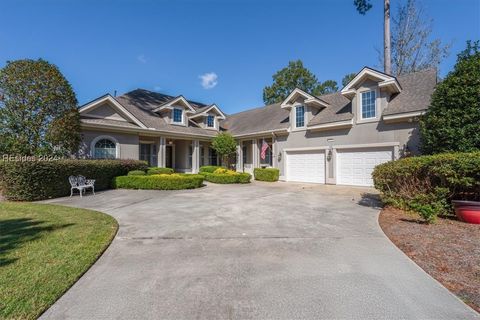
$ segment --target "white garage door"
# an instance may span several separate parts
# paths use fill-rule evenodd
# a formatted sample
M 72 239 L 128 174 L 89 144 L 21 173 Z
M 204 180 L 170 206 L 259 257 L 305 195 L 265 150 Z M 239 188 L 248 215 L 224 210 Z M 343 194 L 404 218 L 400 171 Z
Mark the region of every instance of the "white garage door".
M 393 149 L 372 149 L 343 150 L 337 150 L 337 184 L 347 185 L 368 186 L 373 186 L 372 173 L 375 166 L 382 163 L 390 161 L 393 159 Z
M 304 152 L 287 152 L 286 171 L 287 181 L 318 183 L 325 183 L 325 155 L 323 151 L 308 151 Z

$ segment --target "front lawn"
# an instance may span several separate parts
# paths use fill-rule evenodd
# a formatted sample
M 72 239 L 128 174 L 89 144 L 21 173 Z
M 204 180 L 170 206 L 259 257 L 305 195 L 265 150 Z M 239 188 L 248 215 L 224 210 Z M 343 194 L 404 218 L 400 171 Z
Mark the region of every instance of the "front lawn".
M 19 319 L 35 319 L 61 296 L 91 266 L 110 243 L 116 233 L 118 226 L 116 220 L 105 214 L 89 210 L 42 204 L 0 202 L 0 318 Z

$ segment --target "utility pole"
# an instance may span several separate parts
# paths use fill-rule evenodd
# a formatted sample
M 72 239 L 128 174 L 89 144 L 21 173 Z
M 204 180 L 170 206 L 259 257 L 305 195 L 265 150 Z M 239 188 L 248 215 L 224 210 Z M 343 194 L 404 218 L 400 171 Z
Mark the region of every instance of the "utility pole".
M 384 0 L 384 72 L 388 74 L 391 74 L 391 47 L 390 24 L 390 0 Z

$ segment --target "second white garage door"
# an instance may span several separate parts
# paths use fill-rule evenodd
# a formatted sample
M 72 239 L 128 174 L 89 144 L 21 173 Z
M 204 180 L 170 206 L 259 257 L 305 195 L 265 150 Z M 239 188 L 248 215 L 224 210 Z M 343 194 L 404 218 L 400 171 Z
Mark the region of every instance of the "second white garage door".
M 337 167 L 337 184 L 347 185 L 368 186 L 373 186 L 372 173 L 375 166 L 382 163 L 390 161 L 393 159 L 393 150 L 389 149 L 370 149 L 342 150 L 337 150 L 337 162 L 336 160 Z
M 325 156 L 324 151 L 311 151 L 305 152 L 287 152 L 286 171 L 287 181 L 318 183 L 325 183 Z

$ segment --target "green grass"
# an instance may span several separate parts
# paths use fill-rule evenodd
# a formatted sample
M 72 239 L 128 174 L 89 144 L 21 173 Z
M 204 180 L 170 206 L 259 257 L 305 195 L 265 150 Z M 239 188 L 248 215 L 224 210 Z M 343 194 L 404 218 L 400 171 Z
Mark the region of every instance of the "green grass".
M 99 212 L 53 205 L 24 203 L 0 202 L 0 319 L 35 319 L 61 296 L 96 260 L 107 247 L 112 240 L 118 228 L 118 224 L 112 217 Z

